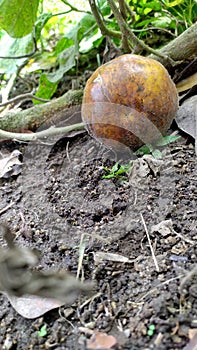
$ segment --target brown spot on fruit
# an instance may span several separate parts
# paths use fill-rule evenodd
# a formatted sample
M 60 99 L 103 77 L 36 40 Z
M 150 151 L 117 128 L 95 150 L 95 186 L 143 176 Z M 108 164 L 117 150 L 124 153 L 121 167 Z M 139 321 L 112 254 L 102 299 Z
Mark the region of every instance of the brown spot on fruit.
M 178 96 L 176 88 L 167 71 L 160 63 L 150 58 L 130 54 L 126 54 L 111 61 L 98 68 L 88 80 L 84 92 L 82 107 L 82 117 L 88 131 L 91 135 L 110 148 L 120 150 L 121 144 L 129 147 L 134 151 L 144 143 L 152 143 L 167 131 L 176 113 L 178 106 Z

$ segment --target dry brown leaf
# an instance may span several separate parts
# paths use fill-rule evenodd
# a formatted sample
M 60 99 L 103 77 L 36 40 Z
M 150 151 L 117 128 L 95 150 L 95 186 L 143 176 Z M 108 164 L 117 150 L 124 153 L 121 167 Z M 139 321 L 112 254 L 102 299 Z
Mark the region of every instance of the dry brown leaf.
M 162 165 L 163 167 L 164 161 L 160 159 L 157 159 L 151 155 L 144 155 L 143 158 L 146 162 L 148 165 L 150 169 L 154 174 L 155 176 L 160 172 Z
M 197 73 L 194 73 L 194 74 L 185 79 L 182 80 L 176 84 L 177 91 L 180 93 L 181 92 L 188 90 L 197 84 Z
M 21 171 L 21 168 L 22 164 L 20 160 L 19 159 L 20 154 L 21 156 L 21 152 L 17 150 L 15 150 L 8 156 L 4 157 L 1 159 L 0 160 L 0 178 L 8 178 L 14 175 L 18 175 Z
M 6 295 L 10 302 L 13 308 L 23 317 L 29 319 L 33 319 L 41 316 L 47 312 L 51 310 L 59 307 L 65 304 L 55 299 L 40 297 L 33 295 L 25 295 L 22 297 L 17 297 L 6 294 L 8 293 L 3 293 Z
M 95 264 L 98 264 L 105 260 L 110 261 L 126 263 L 133 263 L 133 261 L 126 257 L 118 254 L 105 252 L 101 252 L 97 251 L 99 252 L 94 253 L 94 258 Z
M 183 102 L 183 103 L 179 108 L 176 115 L 175 120 L 179 128 L 186 133 L 192 136 L 195 140 L 195 145 L 196 153 L 197 155 L 197 96 L 192 96 Z
M 87 335 L 90 335 L 91 333 L 91 338 L 89 339 L 87 339 L 86 346 L 87 349 L 91 350 L 95 349 L 102 350 L 112 349 L 113 346 L 117 344 L 117 340 L 114 336 L 110 335 L 105 334 L 107 333 L 100 332 L 93 330 L 91 330 L 85 327 L 79 327 L 79 330 Z

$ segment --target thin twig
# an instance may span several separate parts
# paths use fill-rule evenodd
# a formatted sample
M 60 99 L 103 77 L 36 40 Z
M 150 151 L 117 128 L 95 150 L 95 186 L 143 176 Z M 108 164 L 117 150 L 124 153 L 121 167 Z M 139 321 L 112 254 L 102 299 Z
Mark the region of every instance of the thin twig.
M 169 283 L 182 278 L 184 275 L 185 274 L 180 274 L 180 275 L 167 280 L 161 283 L 160 283 L 156 286 L 147 292 L 141 297 L 137 298 L 136 302 L 140 302 L 144 299 L 149 295 L 152 293 L 154 293 L 154 292 L 159 290 L 157 289 L 165 285 L 168 285 Z
M 159 269 L 159 268 L 154 252 L 154 251 L 150 238 L 146 224 L 142 214 L 140 214 L 143 225 L 146 233 L 147 237 L 151 252 L 153 259 L 156 269 L 157 272 L 161 271 Z
M 19 141 L 33 141 L 41 139 L 45 137 L 47 137 L 60 134 L 64 134 L 74 130 L 83 130 L 84 128 L 84 123 L 82 122 L 83 123 L 79 123 L 63 127 L 58 127 L 52 126 L 49 128 L 45 130 L 39 132 L 33 133 L 17 133 L 5 131 L 1 129 L 0 130 L 0 137 L 2 137 L 4 139 L 15 139 Z
M 128 13 L 134 22 L 135 18 L 135 13 L 131 8 L 127 2 L 127 1 L 124 0 L 125 6 Z
M 91 13 L 92 12 L 88 11 L 81 10 L 72 5 L 66 0 L 62 0 L 62 1 L 65 5 L 69 6 L 72 11 L 84 13 L 91 14 Z
M 82 264 L 84 256 L 85 248 L 86 247 L 85 240 L 84 241 L 85 234 L 82 234 L 81 237 L 79 249 L 79 256 L 78 263 L 77 274 L 76 278 L 79 279 L 80 272 L 82 269 Z
M 45 102 L 49 102 L 50 100 L 45 99 L 35 96 L 31 93 L 27 93 L 25 94 L 19 95 L 7 101 L 0 104 L 0 107 L 6 106 L 10 104 L 16 104 L 22 101 L 33 99 L 37 100 L 38 101 Z
M 28 62 L 28 58 L 19 66 L 18 67 L 15 73 L 13 73 L 8 82 L 6 86 L 6 88 L 2 89 L 2 103 L 7 101 L 9 97 L 9 95 L 13 87 L 17 77 L 18 77 L 21 71 L 25 66 Z
M 103 19 L 96 5 L 95 0 L 89 0 L 89 2 L 91 9 L 96 21 L 98 26 L 101 31 L 102 35 L 107 36 L 114 38 L 118 38 L 120 39 L 122 38 L 122 34 L 120 32 L 108 29 L 104 23 Z
M 12 202 L 10 203 L 5 207 L 1 209 L 0 210 L 0 215 L 4 213 L 5 212 L 15 204 L 15 202 Z
M 18 75 L 18 68 L 16 73 L 15 71 L 11 76 L 9 80 L 8 80 L 5 88 L 2 88 L 1 92 L 2 100 L 3 103 L 7 101 L 9 97 L 10 91 L 11 91 L 13 87 L 15 82 Z
M 37 49 L 37 45 L 36 38 L 35 37 L 31 38 L 33 39 L 33 42 L 34 46 L 32 52 L 31 52 L 28 54 L 21 55 L 17 56 L 0 56 L 1 59 L 20 59 L 29 57 L 33 56 L 36 52 L 38 48 Z
M 177 37 L 177 35 L 164 28 L 156 27 L 145 27 L 147 28 L 137 29 L 133 29 L 133 32 L 144 32 L 144 31 L 146 32 L 151 30 L 155 30 L 162 31 L 168 33 L 168 34 L 174 36 L 172 37 Z

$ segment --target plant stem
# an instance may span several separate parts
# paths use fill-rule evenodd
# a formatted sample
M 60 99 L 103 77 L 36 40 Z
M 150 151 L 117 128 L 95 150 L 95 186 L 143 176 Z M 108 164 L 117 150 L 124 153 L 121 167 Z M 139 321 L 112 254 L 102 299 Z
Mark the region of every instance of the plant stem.
M 82 130 L 84 129 L 84 123 L 82 122 L 80 123 L 79 123 L 71 125 L 64 127 L 56 127 L 52 126 L 49 128 L 45 130 L 34 133 L 18 133 L 5 131 L 1 129 L 0 130 L 0 136 L 4 139 L 15 139 L 21 141 L 33 141 L 41 139 L 45 137 L 61 134 L 67 133 L 71 131 Z
M 130 39 L 134 44 L 135 45 L 155 55 L 164 59 L 172 61 L 171 63 L 174 64 L 174 61 L 170 60 L 170 58 L 166 57 L 162 54 L 156 50 L 152 49 L 136 36 L 135 35 L 129 27 L 127 23 L 124 19 L 119 11 L 119 10 L 114 1 L 115 0 L 107 0 L 108 3 L 116 19 L 121 31 L 123 37 L 127 37 L 127 39 Z
M 96 21 L 99 28 L 100 28 L 102 35 L 107 36 L 114 38 L 118 38 L 120 39 L 122 38 L 122 34 L 121 33 L 117 31 L 109 30 L 105 25 L 102 17 L 96 5 L 95 0 L 89 0 L 89 2 L 91 9 Z
M 91 12 L 87 11 L 81 10 L 72 5 L 66 0 L 61 0 L 64 4 L 70 7 L 71 11 L 73 11 L 78 12 L 91 14 Z

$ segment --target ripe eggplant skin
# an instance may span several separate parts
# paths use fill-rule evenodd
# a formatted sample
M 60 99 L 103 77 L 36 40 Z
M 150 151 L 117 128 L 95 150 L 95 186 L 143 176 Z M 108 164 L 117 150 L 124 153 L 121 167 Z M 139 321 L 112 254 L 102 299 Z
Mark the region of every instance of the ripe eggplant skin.
M 88 132 L 107 147 L 116 150 L 120 150 L 122 145 L 129 147 L 131 150 L 135 150 L 145 143 L 153 143 L 159 138 L 166 133 L 174 118 L 178 108 L 178 95 L 176 87 L 164 66 L 157 61 L 150 58 L 131 54 L 125 54 L 114 59 L 103 65 L 96 70 L 88 80 L 84 92 L 82 107 L 82 118 Z

